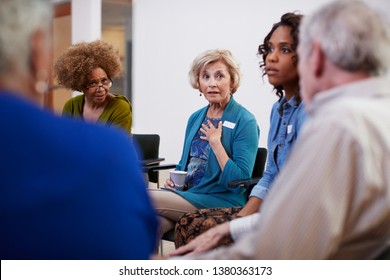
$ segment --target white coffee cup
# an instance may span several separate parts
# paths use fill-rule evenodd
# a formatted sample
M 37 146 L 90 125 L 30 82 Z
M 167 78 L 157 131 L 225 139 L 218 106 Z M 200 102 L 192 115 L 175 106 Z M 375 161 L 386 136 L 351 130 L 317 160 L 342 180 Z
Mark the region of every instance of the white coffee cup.
M 174 184 L 175 186 L 173 187 L 177 190 L 181 191 L 184 189 L 185 181 L 187 173 L 186 171 L 185 171 L 174 170 L 170 171 L 170 179 Z

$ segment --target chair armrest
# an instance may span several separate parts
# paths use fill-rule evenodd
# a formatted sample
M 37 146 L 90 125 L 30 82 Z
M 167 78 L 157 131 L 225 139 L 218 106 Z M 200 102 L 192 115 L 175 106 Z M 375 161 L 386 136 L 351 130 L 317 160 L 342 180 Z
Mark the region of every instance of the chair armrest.
M 255 178 L 250 178 L 239 180 L 232 181 L 228 183 L 228 187 L 230 188 L 234 188 L 241 187 L 245 189 L 247 199 L 249 199 L 249 196 L 253 188 L 258 182 L 260 179 L 260 177 L 253 177 Z
M 142 167 L 143 166 L 149 166 L 153 165 L 152 166 L 157 164 L 165 160 L 165 158 L 155 158 L 151 159 L 141 160 Z
M 247 189 L 251 187 L 252 187 L 257 184 L 260 179 L 260 177 L 258 178 L 249 178 L 238 180 L 232 181 L 228 183 L 228 187 L 230 188 L 243 187 Z
M 375 259 L 380 260 L 390 260 L 390 247 L 387 247 L 380 255 L 375 258 Z
M 144 166 L 143 168 L 145 173 L 147 172 L 149 175 L 152 172 L 156 172 L 161 170 L 174 169 L 176 168 L 176 164 L 158 164 L 160 165 L 156 165 Z

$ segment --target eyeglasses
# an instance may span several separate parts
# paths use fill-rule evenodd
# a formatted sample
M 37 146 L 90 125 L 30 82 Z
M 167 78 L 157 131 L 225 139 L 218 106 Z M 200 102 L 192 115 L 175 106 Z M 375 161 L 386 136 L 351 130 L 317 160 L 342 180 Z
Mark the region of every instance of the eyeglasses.
M 90 84 L 85 85 L 85 88 L 89 90 L 90 89 L 95 90 L 102 86 L 106 86 L 111 87 L 112 85 L 112 80 L 108 78 L 103 78 L 100 82 L 98 81 L 92 81 L 88 83 Z

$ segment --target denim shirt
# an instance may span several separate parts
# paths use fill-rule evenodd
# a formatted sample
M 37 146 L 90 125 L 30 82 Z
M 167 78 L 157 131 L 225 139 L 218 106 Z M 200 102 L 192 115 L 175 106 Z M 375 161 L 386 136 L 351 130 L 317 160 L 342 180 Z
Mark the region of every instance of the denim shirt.
M 291 149 L 296 141 L 302 126 L 308 116 L 305 114 L 303 103 L 298 104 L 293 96 L 288 102 L 284 97 L 279 101 L 275 102 L 272 108 L 270 120 L 270 127 L 268 137 L 268 154 L 266 167 L 263 176 L 253 189 L 250 195 L 257 197 L 263 200 L 268 192 L 271 184 L 281 169 L 288 156 Z

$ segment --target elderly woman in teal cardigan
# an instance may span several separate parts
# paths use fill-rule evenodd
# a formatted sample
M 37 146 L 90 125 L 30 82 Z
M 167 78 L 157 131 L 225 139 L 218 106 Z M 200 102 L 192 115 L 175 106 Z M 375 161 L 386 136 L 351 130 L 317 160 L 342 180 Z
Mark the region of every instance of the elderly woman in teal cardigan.
M 240 84 L 240 75 L 239 68 L 230 51 L 217 49 L 207 51 L 199 55 L 193 62 L 189 75 L 192 86 L 200 91 L 209 103 L 207 106 L 193 113 L 189 119 L 186 130 L 183 150 L 180 162 L 177 166 L 177 170 L 187 171 L 185 186 L 184 190 L 176 190 L 173 183 L 169 178 L 165 183 L 163 189 L 150 189 L 149 192 L 160 218 L 160 236 L 174 228 L 176 222 L 183 214 L 201 208 L 227 207 L 242 206 L 246 203 L 245 191 L 241 188 L 228 188 L 228 182 L 250 177 L 253 170 L 259 139 L 259 129 L 255 117 L 246 109 L 234 100 L 233 96 Z

